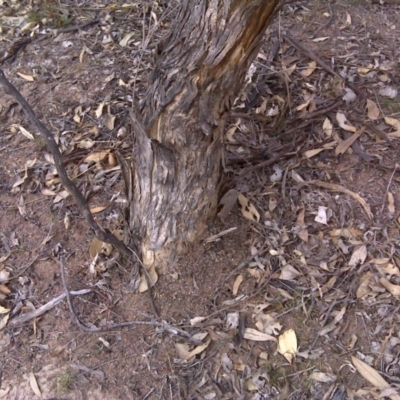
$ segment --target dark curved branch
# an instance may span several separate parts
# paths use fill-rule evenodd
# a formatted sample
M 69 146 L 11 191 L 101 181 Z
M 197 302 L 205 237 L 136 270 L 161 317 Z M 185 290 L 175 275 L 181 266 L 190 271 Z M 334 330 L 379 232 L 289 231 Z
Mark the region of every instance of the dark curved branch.
M 45 141 L 49 150 L 53 157 L 58 174 L 62 183 L 66 189 L 76 201 L 89 226 L 92 228 L 97 238 L 102 241 L 112 245 L 127 257 L 132 257 L 132 253 L 126 245 L 110 232 L 103 229 L 94 219 L 87 202 L 84 196 L 75 184 L 69 178 L 62 160 L 62 156 L 57 144 L 52 133 L 47 128 L 38 118 L 33 110 L 21 94 L 6 77 L 2 69 L 0 69 L 0 84 L 21 106 L 27 114 L 30 120 L 37 128 L 41 136 Z

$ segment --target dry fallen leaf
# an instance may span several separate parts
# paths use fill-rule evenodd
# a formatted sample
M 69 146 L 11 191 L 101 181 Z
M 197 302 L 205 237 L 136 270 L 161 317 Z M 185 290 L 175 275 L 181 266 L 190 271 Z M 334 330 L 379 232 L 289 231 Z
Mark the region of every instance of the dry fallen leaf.
M 149 270 L 147 270 L 148 273 L 151 286 L 154 286 L 155 284 L 158 280 L 158 275 L 157 273 L 154 265 L 152 265 Z M 145 292 L 148 290 L 148 286 L 146 277 L 143 273 L 140 278 L 140 283 L 138 288 L 138 292 L 141 293 Z
M 335 151 L 335 155 L 344 154 L 363 133 L 365 129 L 365 127 L 361 127 L 357 132 L 353 133 L 353 135 L 339 143 L 336 148 Z
M 332 382 L 336 381 L 337 377 L 336 376 L 332 374 L 315 371 L 308 377 L 312 380 L 317 382 L 326 383 Z
M 6 327 L 9 318 L 9 314 L 10 310 L 11 309 L 5 308 L 0 305 L 0 331 Z
M 90 212 L 93 214 L 99 213 L 105 210 L 108 206 L 99 206 L 95 207 L 91 207 L 90 209 Z
M 313 61 L 309 63 L 307 69 L 301 72 L 301 74 L 303 77 L 307 77 L 311 75 L 314 71 L 316 67 L 316 61 Z
M 327 211 L 327 207 L 323 206 L 319 206 L 318 208 L 318 212 L 314 220 L 319 223 L 327 225 L 328 219 L 326 211 Z
M 327 118 L 326 117 L 323 123 L 323 130 L 325 133 L 327 137 L 331 137 L 333 132 L 333 125 L 331 121 Z
M 400 286 L 391 283 L 385 278 L 380 278 L 379 281 L 379 283 L 387 289 L 392 295 L 396 297 L 400 296 Z
M 264 333 L 252 328 L 246 328 L 243 337 L 248 340 L 259 341 L 276 341 L 278 340 L 274 337 L 265 333 Z
M 222 219 L 226 218 L 232 210 L 236 203 L 238 196 L 238 192 L 234 189 L 232 189 L 227 192 L 223 196 L 220 201 L 220 206 L 221 208 L 218 214 L 218 218 Z
M 323 151 L 326 150 L 323 148 L 317 148 L 319 149 L 315 149 L 307 150 L 307 151 L 303 153 L 306 158 L 311 158 Z
M 367 114 L 369 119 L 371 120 L 375 120 L 379 118 L 380 117 L 380 113 L 379 109 L 374 101 L 367 99 Z
M 278 342 L 278 352 L 284 356 L 287 360 L 290 364 L 291 363 L 297 351 L 297 338 L 294 330 L 293 329 L 289 329 L 281 334 L 279 337 Z
M 27 81 L 32 82 L 34 81 L 34 76 L 32 75 L 25 74 L 21 73 L 17 73 L 17 75 L 18 75 L 22 78 Z
M 326 40 L 330 38 L 328 37 L 321 37 L 313 39 L 313 42 L 321 42 Z
M 360 246 L 355 248 L 350 259 L 349 264 L 348 262 L 349 267 L 355 267 L 360 264 L 363 264 L 367 256 L 367 249 L 366 245 L 362 245 Z
M 368 382 L 381 391 L 385 389 L 390 388 L 390 384 L 372 367 L 366 363 L 353 356 L 351 358 L 354 366 L 357 370 Z M 393 400 L 400 400 L 400 396 L 396 393 L 394 394 L 389 394 L 388 398 L 389 396 Z
M 387 124 L 395 128 L 396 130 L 396 131 L 388 133 L 387 136 L 392 137 L 400 137 L 400 121 L 394 118 L 389 117 L 385 117 L 384 119 L 386 124 Z
M 113 130 L 115 125 L 116 116 L 109 113 L 108 112 L 105 118 L 105 124 L 107 129 L 109 130 Z
M 37 381 L 32 371 L 28 376 L 30 386 L 33 391 L 37 397 L 42 398 L 42 395 L 38 385 Z
M 34 136 L 26 129 L 22 126 L 19 126 L 20 132 L 26 137 L 31 140 L 34 140 Z
M 241 274 L 239 275 L 238 275 L 234 282 L 232 292 L 234 296 L 236 296 L 238 292 L 240 285 L 243 281 L 244 280 L 244 276 Z
M 239 193 L 238 194 L 238 198 L 237 196 L 240 205 L 241 211 L 244 217 L 254 222 L 259 222 L 260 218 L 260 216 L 258 212 L 254 206 L 243 194 Z
M 398 94 L 398 90 L 396 88 L 392 87 L 384 87 L 386 88 L 382 88 L 379 90 L 379 94 L 382 96 L 387 97 L 392 99 L 396 98 Z
M 305 209 L 303 206 L 298 213 L 296 224 L 296 227 L 301 228 L 297 232 L 298 237 L 303 241 L 306 243 L 308 242 L 308 230 L 306 226 L 304 218 L 305 218 Z
M 135 35 L 135 32 L 131 32 L 125 36 L 119 43 L 120 46 L 123 47 L 127 46 L 127 45 L 132 37 Z
M 336 117 L 338 123 L 341 128 L 347 131 L 352 132 L 356 132 L 357 130 L 356 128 L 349 123 L 346 117 L 343 113 L 337 112 Z
M 207 342 L 194 348 L 192 351 L 189 351 L 190 346 L 188 344 L 184 343 L 175 343 L 175 348 L 177 352 L 179 358 L 185 361 L 189 361 L 195 356 L 198 354 L 202 353 L 208 346 L 212 340 L 208 340 Z
M 286 264 L 286 265 L 282 267 L 279 277 L 279 279 L 284 280 L 289 280 L 287 281 L 294 280 L 295 280 L 301 275 L 299 271 L 297 271 L 294 267 L 289 264 Z
M 103 110 L 105 103 L 103 102 L 101 102 L 97 108 L 95 112 L 96 117 L 99 119 L 101 116 L 103 112 Z
M 394 197 L 392 193 L 390 192 L 388 192 L 388 209 L 389 213 L 393 215 L 395 212 L 395 208 Z
M 307 184 L 313 184 L 317 186 L 326 188 L 331 190 L 340 192 L 345 193 L 349 195 L 359 202 L 363 208 L 369 218 L 372 219 L 373 215 L 369 205 L 368 204 L 361 196 L 354 192 L 340 185 L 322 181 L 318 180 L 315 180 L 311 181 L 307 181 Z M 293 172 L 292 170 L 292 174 L 293 176 Z

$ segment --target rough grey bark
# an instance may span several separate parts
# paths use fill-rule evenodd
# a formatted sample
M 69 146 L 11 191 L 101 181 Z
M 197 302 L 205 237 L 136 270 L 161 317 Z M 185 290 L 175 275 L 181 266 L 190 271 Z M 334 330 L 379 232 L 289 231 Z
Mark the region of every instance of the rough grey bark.
M 246 72 L 258 52 L 261 39 L 274 11 L 280 0 L 184 0 L 167 37 L 159 44 L 158 59 L 151 75 L 148 90 L 140 106 L 143 123 L 134 122 L 134 132 L 136 140 L 134 151 L 133 180 L 133 190 L 130 202 L 130 227 L 145 266 L 155 265 L 163 269 L 186 244 L 192 242 L 203 232 L 207 219 L 216 211 L 219 186 L 221 175 L 222 140 L 227 113 L 243 84 Z

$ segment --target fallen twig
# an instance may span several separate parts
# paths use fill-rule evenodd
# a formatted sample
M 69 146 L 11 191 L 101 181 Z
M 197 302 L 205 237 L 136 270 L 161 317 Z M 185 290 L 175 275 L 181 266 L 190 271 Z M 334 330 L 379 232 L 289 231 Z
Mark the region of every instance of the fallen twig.
M 328 7 L 330 16 L 327 22 L 323 25 L 318 28 L 311 37 L 312 38 L 316 38 L 319 32 L 327 28 L 332 22 L 334 18 L 334 13 L 331 5 L 328 1 Z
M 87 202 L 84 196 L 75 184 L 69 178 L 62 160 L 62 156 L 57 144 L 52 133 L 47 128 L 38 118 L 33 110 L 21 94 L 11 83 L 6 77 L 2 69 L 0 69 L 0 84 L 9 94 L 15 98 L 28 115 L 30 121 L 34 124 L 45 141 L 54 159 L 54 162 L 59 176 L 62 183 L 67 190 L 74 198 L 89 225 L 94 231 L 97 238 L 102 241 L 111 244 L 129 258 L 132 258 L 132 252 L 126 245 L 110 232 L 102 228 L 93 217 Z
M 315 111 L 304 115 L 299 118 L 305 120 L 313 119 L 320 116 L 324 115 L 338 108 L 343 104 L 343 100 L 339 98 L 339 100 L 328 106 L 323 108 L 318 109 Z
M 368 204 L 361 196 L 354 192 L 340 185 L 322 181 L 318 180 L 310 180 L 312 181 L 308 181 L 304 182 L 304 184 L 309 185 L 311 184 L 331 190 L 347 194 L 354 198 L 355 200 L 359 202 L 362 207 L 370 220 L 371 219 L 373 218 L 373 215 L 369 205 Z
M 63 298 L 66 297 L 71 316 L 76 325 L 81 329 L 86 332 L 93 333 L 103 332 L 107 332 L 112 330 L 119 329 L 136 325 L 140 325 L 155 326 L 162 328 L 169 332 L 180 336 L 197 345 L 204 344 L 199 340 L 194 338 L 187 332 L 177 327 L 172 325 L 165 322 L 159 322 L 154 320 L 149 316 L 145 316 L 151 320 L 149 321 L 130 321 L 121 323 L 111 324 L 107 326 L 103 327 L 89 327 L 82 323 L 75 313 L 73 305 L 71 299 L 70 295 L 75 292 L 69 292 L 66 282 L 65 277 L 64 259 L 61 256 L 59 262 L 60 266 L 61 278 L 63 287 L 65 291 Z
M 37 309 L 28 312 L 24 314 L 9 320 L 7 327 L 15 327 L 27 322 L 38 317 L 42 315 L 53 308 L 58 304 L 66 297 L 66 293 L 64 293 L 50 301 Z M 68 295 L 74 296 L 86 294 L 91 292 L 90 288 L 77 291 L 71 291 Z
M 285 40 L 295 47 L 302 53 L 317 63 L 317 64 L 328 72 L 341 80 L 358 95 L 363 99 L 364 95 L 358 87 L 350 82 L 345 78 L 340 75 L 335 71 L 327 64 L 322 60 L 311 50 L 307 49 L 304 47 L 288 34 L 284 35 L 282 34 Z

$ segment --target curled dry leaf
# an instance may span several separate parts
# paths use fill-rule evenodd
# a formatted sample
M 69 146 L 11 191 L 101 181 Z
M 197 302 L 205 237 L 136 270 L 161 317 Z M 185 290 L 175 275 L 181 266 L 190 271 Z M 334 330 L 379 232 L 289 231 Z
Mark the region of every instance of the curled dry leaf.
M 387 124 L 391 126 L 396 129 L 396 131 L 388 133 L 387 136 L 392 137 L 400 137 L 400 121 L 394 118 L 389 117 L 385 117 L 384 119 L 386 124 Z
M 158 275 L 157 273 L 154 265 L 152 265 L 148 271 L 149 278 L 151 286 L 154 286 L 155 284 L 158 280 Z M 146 277 L 143 273 L 140 278 L 140 283 L 138 288 L 138 292 L 141 293 L 145 292 L 148 290 L 148 286 Z
M 115 124 L 116 116 L 115 116 L 110 113 L 109 112 L 106 116 L 105 121 L 106 128 L 109 130 L 113 130 L 115 126 Z
M 311 184 L 312 184 L 332 190 L 348 194 L 360 203 L 369 218 L 372 219 L 373 215 L 369 205 L 368 204 L 363 198 L 356 193 L 340 185 L 322 181 L 318 180 L 313 180 L 315 181 L 309 181 L 306 183 Z
M 34 136 L 26 129 L 22 126 L 19 126 L 19 129 L 22 134 L 26 137 L 31 140 L 34 140 Z
M 341 98 L 347 103 L 350 103 L 355 101 L 357 98 L 357 96 L 352 89 L 348 88 L 345 88 L 345 90 L 346 94 Z
M 366 127 L 362 127 L 356 132 L 351 136 L 345 140 L 344 140 L 338 144 L 335 150 L 335 155 L 344 154 L 363 133 Z
M 389 213 L 393 215 L 395 212 L 395 208 L 394 197 L 392 193 L 390 192 L 388 192 L 388 209 Z
M 234 296 L 236 296 L 238 292 L 240 286 L 244 279 L 244 277 L 241 273 L 240 275 L 238 275 L 234 282 L 232 292 Z
M 279 279 L 284 280 L 294 280 L 301 275 L 294 267 L 289 264 L 286 264 L 281 270 L 281 272 L 279 278 Z
M 390 386 L 380 374 L 372 367 L 366 363 L 353 356 L 351 358 L 354 366 L 361 375 L 371 384 L 378 389 L 382 390 Z
M 276 197 L 272 196 L 269 199 L 269 201 L 268 208 L 270 212 L 273 212 L 276 208 L 278 204 L 278 201 Z
M 326 117 L 323 123 L 323 130 L 327 137 L 331 137 L 333 132 L 333 125 L 331 121 L 327 118 Z
M 238 198 L 238 194 L 237 190 L 233 189 L 231 189 L 221 198 L 220 203 L 221 210 L 219 211 L 218 216 L 221 220 L 227 217 L 232 210 L 235 205 Z
M 241 211 L 244 217 L 254 222 L 259 222 L 260 218 L 260 216 L 257 210 L 254 206 L 243 194 L 239 193 L 238 194 L 238 200 L 240 205 Z
M 194 348 L 193 350 L 189 351 L 189 345 L 185 343 L 177 343 L 175 344 L 175 348 L 180 359 L 186 361 L 190 361 L 194 357 L 199 354 L 203 352 L 209 345 L 211 341 L 212 340 L 208 340 L 207 342 Z
M 387 289 L 393 296 L 398 297 L 400 296 L 400 286 L 391 283 L 385 278 L 380 278 L 379 281 L 379 283 Z
M 328 220 L 326 210 L 327 212 L 327 207 L 323 206 L 319 206 L 318 208 L 318 212 L 314 220 L 319 223 L 327 225 Z
M 97 108 L 95 112 L 96 117 L 99 118 L 100 118 L 103 112 L 103 110 L 105 103 L 103 102 L 101 102 Z
M 91 242 L 89 248 L 89 253 L 91 258 L 93 258 L 98 254 L 101 252 L 103 242 L 98 239 L 95 237 L 94 237 Z
M 366 245 L 362 245 L 360 246 L 355 248 L 355 249 L 352 254 L 351 258 L 348 264 L 350 267 L 354 267 L 358 265 L 359 264 L 363 264 L 367 256 L 367 249 Z
M 393 99 L 397 97 L 398 91 L 396 88 L 392 87 L 387 87 L 380 89 L 379 92 L 380 95 L 386 97 Z
M 206 317 L 195 317 L 191 319 L 190 320 L 190 324 L 191 326 L 195 326 L 199 325 L 202 321 L 206 320 Z
M 338 123 L 341 128 L 347 131 L 352 132 L 356 132 L 357 130 L 356 128 L 349 123 L 346 117 L 343 113 L 337 112 L 336 117 Z
M 93 214 L 99 213 L 105 210 L 108 206 L 95 206 L 97 207 L 92 207 L 90 208 L 90 212 Z
M 85 163 L 94 162 L 100 162 L 104 160 L 110 154 L 110 150 L 106 150 L 104 151 L 100 151 L 94 152 L 88 155 L 84 160 Z
M 34 76 L 32 75 L 25 74 L 21 73 L 17 73 L 17 75 L 18 75 L 22 78 L 27 81 L 32 82 L 34 81 Z
M 372 294 L 371 286 L 375 284 L 375 280 L 374 275 L 370 272 L 366 272 L 368 273 L 363 274 L 360 279 L 359 285 L 356 291 L 356 298 L 358 299 L 362 299 Z
M 313 42 L 322 42 L 329 39 L 329 37 L 320 37 L 313 39 Z
M 37 397 L 42 398 L 42 395 L 35 376 L 32 371 L 28 376 L 30 386 L 33 391 Z
M 297 351 L 297 338 L 294 330 L 293 329 L 289 329 L 281 334 L 279 337 L 278 342 L 278 352 L 284 356 L 287 360 L 290 364 L 291 363 Z
M 283 174 L 283 170 L 278 166 L 280 165 L 275 165 L 271 168 L 275 171 L 274 172 L 270 177 L 270 180 L 273 182 L 278 182 L 282 180 Z
M 319 148 L 317 149 L 307 150 L 307 151 L 302 154 L 307 158 L 311 158 L 323 151 L 326 150 L 323 148 Z
M 237 329 L 239 325 L 240 315 L 239 317 L 239 312 L 233 312 L 227 314 L 226 323 L 227 328 L 231 330 L 233 329 Z
M 380 113 L 379 109 L 374 101 L 367 99 L 367 114 L 369 119 L 371 120 L 375 120 L 379 118 L 380 117 Z
M 325 373 L 316 371 L 312 373 L 311 374 L 309 377 L 311 380 L 322 383 L 328 383 L 333 382 L 338 378 L 333 374 Z
M 248 340 L 259 341 L 272 341 L 276 342 L 278 340 L 272 336 L 252 328 L 246 328 L 243 337 Z
M 305 209 L 306 208 L 302 207 L 299 212 L 297 217 L 296 226 L 301 229 L 297 232 L 298 237 L 303 241 L 306 243 L 308 242 L 308 231 L 305 224 Z
M 119 43 L 120 46 L 122 47 L 126 47 L 130 40 L 135 34 L 135 32 L 131 32 L 126 35 L 125 36 Z
M 9 317 L 9 315 L 10 309 L 5 308 L 1 306 L 0 307 L 0 331 L 6 327 Z
M 316 67 L 316 61 L 313 61 L 309 63 L 306 70 L 302 71 L 301 74 L 303 77 L 307 77 L 311 75 L 314 71 Z

